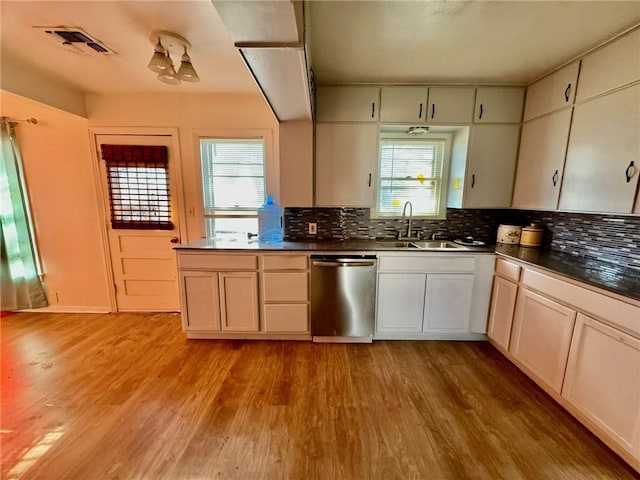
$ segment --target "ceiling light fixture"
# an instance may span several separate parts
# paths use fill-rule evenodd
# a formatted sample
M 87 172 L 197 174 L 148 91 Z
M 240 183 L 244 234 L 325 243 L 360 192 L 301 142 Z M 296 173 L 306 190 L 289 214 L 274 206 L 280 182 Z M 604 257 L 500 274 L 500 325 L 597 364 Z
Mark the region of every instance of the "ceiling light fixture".
M 174 33 L 165 31 L 154 31 L 152 35 L 152 41 L 155 45 L 153 55 L 148 65 L 149 69 L 158 74 L 157 77 L 161 82 L 173 85 L 179 85 L 182 81 L 189 82 L 199 82 L 199 77 L 194 67 L 188 54 L 188 50 L 191 46 L 188 40 Z M 183 52 L 181 64 L 177 72 L 171 58 L 171 53 L 178 55 Z

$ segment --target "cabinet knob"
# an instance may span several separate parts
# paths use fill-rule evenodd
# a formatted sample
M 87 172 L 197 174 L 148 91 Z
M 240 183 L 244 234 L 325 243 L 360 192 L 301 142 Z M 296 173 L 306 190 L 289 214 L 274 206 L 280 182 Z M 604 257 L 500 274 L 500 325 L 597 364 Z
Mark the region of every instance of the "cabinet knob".
M 170 239 L 170 243 L 174 244 L 178 244 L 180 241 L 178 237 L 173 237 Z

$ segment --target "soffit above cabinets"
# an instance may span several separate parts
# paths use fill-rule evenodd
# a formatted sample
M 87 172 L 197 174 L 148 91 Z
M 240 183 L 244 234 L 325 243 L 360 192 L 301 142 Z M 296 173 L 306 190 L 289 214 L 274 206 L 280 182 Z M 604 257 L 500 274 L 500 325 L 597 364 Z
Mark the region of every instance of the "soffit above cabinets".
M 382 83 L 411 84 L 470 84 L 527 85 L 561 65 L 640 23 L 640 1 L 573 1 L 569 2 L 513 1 L 397 1 L 306 1 L 312 65 L 317 84 Z
M 230 33 L 241 56 L 278 121 L 294 121 L 303 120 L 312 121 L 309 74 L 304 39 L 304 15 L 302 0 L 269 0 L 257 2 L 246 2 L 235 0 L 213 0 L 214 5 Z

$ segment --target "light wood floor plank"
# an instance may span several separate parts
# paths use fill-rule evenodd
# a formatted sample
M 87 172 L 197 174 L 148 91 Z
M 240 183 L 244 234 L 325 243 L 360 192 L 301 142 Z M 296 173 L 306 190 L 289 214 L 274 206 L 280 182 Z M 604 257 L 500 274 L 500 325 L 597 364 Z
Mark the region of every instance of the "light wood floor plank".
M 443 342 L 375 342 L 370 345 L 313 344 L 305 342 L 186 340 L 180 329 L 180 316 L 169 314 L 113 314 L 109 315 L 21 313 L 2 318 L 0 325 L 2 341 L 1 479 L 181 479 L 456 479 L 631 479 L 639 476 L 487 343 Z

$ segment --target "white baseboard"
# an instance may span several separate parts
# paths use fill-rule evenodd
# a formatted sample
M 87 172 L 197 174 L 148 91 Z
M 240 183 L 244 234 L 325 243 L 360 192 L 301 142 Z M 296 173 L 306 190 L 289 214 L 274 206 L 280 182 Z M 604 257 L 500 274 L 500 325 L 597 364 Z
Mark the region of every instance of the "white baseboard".
M 51 305 L 46 307 L 35 309 L 26 309 L 18 311 L 20 312 L 43 313 L 112 313 L 112 309 L 108 307 L 86 306 L 79 306 L 57 305 Z

